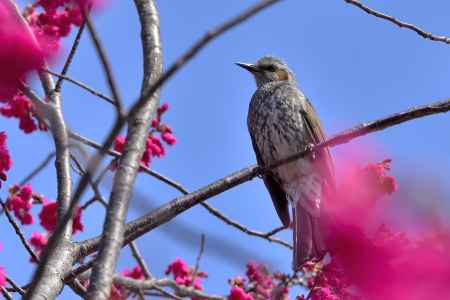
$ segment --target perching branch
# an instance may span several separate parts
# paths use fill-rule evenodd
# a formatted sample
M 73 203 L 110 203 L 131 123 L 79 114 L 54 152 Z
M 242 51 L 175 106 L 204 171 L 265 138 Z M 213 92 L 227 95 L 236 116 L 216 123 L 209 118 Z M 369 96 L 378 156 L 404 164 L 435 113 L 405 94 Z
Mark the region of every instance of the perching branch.
M 445 36 L 441 36 L 435 35 L 422 29 L 418 27 L 413 24 L 404 22 L 399 20 L 392 16 L 387 15 L 380 12 L 372 9 L 366 6 L 357 0 L 343 0 L 346 2 L 359 8 L 369 14 L 374 16 L 388 21 L 402 28 L 406 28 L 415 32 L 422 37 L 429 40 L 441 42 L 448 44 L 450 44 L 450 37 Z
M 378 120 L 358 125 L 335 135 L 323 142 L 305 150 L 278 161 L 270 165 L 264 170 L 256 165 L 249 166 L 214 182 L 196 191 L 183 196 L 178 197 L 171 201 L 127 224 L 125 230 L 125 238 L 124 245 L 148 232 L 162 224 L 167 222 L 179 214 L 197 204 L 254 178 L 258 175 L 271 169 L 303 157 L 312 151 L 316 151 L 325 147 L 331 147 L 346 143 L 358 137 L 374 132 L 378 131 L 412 120 L 434 114 L 448 112 L 450 109 L 450 99 L 426 105 L 412 108 L 404 112 L 394 114 Z M 92 253 L 98 249 L 100 240 L 100 236 L 87 240 L 79 244 L 78 253 L 78 257 L 83 257 Z

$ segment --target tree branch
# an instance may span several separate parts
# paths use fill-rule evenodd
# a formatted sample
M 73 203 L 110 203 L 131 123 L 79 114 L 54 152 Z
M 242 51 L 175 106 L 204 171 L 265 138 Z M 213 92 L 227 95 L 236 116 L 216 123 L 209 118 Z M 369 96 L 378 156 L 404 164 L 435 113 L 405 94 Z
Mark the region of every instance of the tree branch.
M 221 296 L 208 294 L 200 290 L 197 290 L 192 287 L 182 286 L 184 285 L 178 285 L 174 280 L 166 278 L 161 279 L 139 280 L 134 279 L 118 275 L 114 276 L 114 282 L 132 290 L 148 290 L 155 289 L 155 287 L 168 287 L 172 289 L 178 297 L 183 297 L 198 298 L 202 299 L 213 300 L 225 300 L 228 298 Z
M 448 112 L 450 109 L 450 99 L 426 105 L 412 108 L 404 112 L 394 114 L 378 120 L 358 125 L 335 135 L 325 141 L 305 150 L 273 163 L 264 169 L 260 168 L 256 165 L 249 166 L 214 182 L 196 191 L 183 196 L 178 197 L 154 210 L 135 220 L 128 223 L 125 228 L 125 236 L 124 245 L 148 232 L 162 224 L 167 222 L 179 214 L 197 204 L 256 177 L 258 175 L 271 169 L 298 159 L 305 156 L 312 151 L 316 151 L 325 147 L 331 147 L 346 143 L 358 137 L 374 132 L 378 131 L 415 119 L 434 114 Z M 79 244 L 78 253 L 78 257 L 83 257 L 97 250 L 100 242 L 100 236 L 86 240 Z
M 62 83 L 63 76 L 65 76 L 71 64 L 75 54 L 78 48 L 79 43 L 81 39 L 81 37 L 85 27 L 85 22 L 83 22 L 78 31 L 74 41 L 72 47 L 68 56 L 61 72 L 61 77 L 59 77 L 55 85 L 55 92 L 59 92 L 61 91 Z
M 11 215 L 8 209 L 2 200 L 0 198 L 0 204 L 9 222 L 14 229 L 21 242 L 31 257 L 37 262 L 39 261 L 39 258 L 33 250 L 26 239 L 20 228 Z
M 412 24 L 401 21 L 392 16 L 387 15 L 380 12 L 372 9 L 366 6 L 357 0 L 343 0 L 347 3 L 357 7 L 369 14 L 378 18 L 386 20 L 402 28 L 406 28 L 415 32 L 422 37 L 429 40 L 441 42 L 448 44 L 450 44 L 450 37 L 444 36 L 438 36 L 424 30 Z
M 60 80 L 65 80 L 70 82 L 76 85 L 94 95 L 106 101 L 115 106 L 116 104 L 113 99 L 99 92 L 85 84 L 79 81 L 67 76 L 53 72 L 49 70 L 44 71 L 56 77 Z
M 116 264 L 123 240 L 124 226 L 129 202 L 142 155 L 145 149 L 147 137 L 151 122 L 149 122 L 155 114 L 156 110 L 159 105 L 159 90 L 150 97 L 145 99 L 129 117 L 128 131 L 124 149 L 118 168 L 115 174 L 106 217 L 103 229 L 101 247 L 95 261 L 91 276 L 87 299 L 108 299 Z M 159 18 L 157 9 L 154 1 L 135 0 L 141 21 L 144 63 L 144 75 L 142 93 L 162 75 L 162 56 L 159 32 Z
M 84 12 L 85 21 L 88 28 L 89 33 L 96 50 L 99 58 L 103 67 L 104 73 L 107 79 L 108 85 L 113 97 L 117 114 L 121 119 L 125 114 L 125 112 L 121 98 L 113 75 L 111 66 L 108 59 L 105 51 L 96 31 L 93 23 L 89 13 L 84 8 L 80 6 L 80 7 Z

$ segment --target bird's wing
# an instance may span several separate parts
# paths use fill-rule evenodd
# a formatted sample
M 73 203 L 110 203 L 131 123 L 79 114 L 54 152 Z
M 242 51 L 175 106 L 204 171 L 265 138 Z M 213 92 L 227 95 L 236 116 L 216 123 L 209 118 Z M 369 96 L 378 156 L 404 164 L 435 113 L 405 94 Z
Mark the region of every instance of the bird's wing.
M 307 98 L 306 99 L 305 104 L 303 108 L 302 114 L 301 114 L 306 128 L 309 133 L 309 135 L 312 139 L 312 142 L 315 144 L 325 141 L 325 135 L 322 129 L 322 127 L 316 113 L 313 107 Z M 329 187 L 334 189 L 335 185 L 334 180 L 334 165 L 328 146 L 316 152 L 317 158 L 317 164 L 321 173 L 326 179 L 327 183 Z
M 278 215 L 284 226 L 288 227 L 290 223 L 290 218 L 288 206 L 288 203 L 285 192 L 282 189 L 280 185 L 274 178 L 270 173 L 267 173 L 262 175 L 263 180 L 265 185 L 269 192 L 273 203 L 276 209 Z M 251 138 L 254 151 L 256 155 L 257 161 L 260 166 L 264 166 L 264 165 L 253 135 L 250 133 Z

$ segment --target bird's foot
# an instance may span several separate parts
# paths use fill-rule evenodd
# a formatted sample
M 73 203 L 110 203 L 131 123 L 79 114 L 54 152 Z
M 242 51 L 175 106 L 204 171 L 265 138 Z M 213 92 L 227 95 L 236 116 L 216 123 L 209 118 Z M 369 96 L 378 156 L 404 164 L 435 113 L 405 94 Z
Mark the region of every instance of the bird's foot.
M 312 160 L 316 160 L 316 153 L 314 149 L 315 144 L 309 143 L 305 146 L 305 151 L 309 152 L 310 154 L 310 156 Z

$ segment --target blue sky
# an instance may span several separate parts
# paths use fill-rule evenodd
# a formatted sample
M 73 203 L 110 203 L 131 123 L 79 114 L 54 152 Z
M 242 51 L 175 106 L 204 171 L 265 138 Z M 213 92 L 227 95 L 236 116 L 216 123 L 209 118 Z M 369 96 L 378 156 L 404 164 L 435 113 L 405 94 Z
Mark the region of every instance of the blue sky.
M 253 78 L 232 63 L 238 61 L 253 62 L 265 54 L 275 55 L 285 60 L 296 73 L 300 87 L 313 103 L 328 134 L 414 106 L 449 97 L 450 59 L 448 53 L 450 45 L 425 40 L 414 33 L 368 15 L 342 1 L 304 1 L 284 0 L 222 36 L 208 46 L 164 86 L 161 101 L 170 103 L 171 108 L 165 117 L 178 139 L 178 144 L 169 149 L 166 157 L 153 163 L 154 169 L 178 181 L 191 191 L 255 162 L 246 126 L 248 104 L 255 87 Z M 162 276 L 166 265 L 178 255 L 194 265 L 202 232 L 206 235 L 205 252 L 201 262 L 201 269 L 211 273 L 204 285 L 207 292 L 226 294 L 227 279 L 244 272 L 246 260 L 253 258 L 261 259 L 277 270 L 290 271 L 291 253 L 280 246 L 246 235 L 224 224 L 200 207 L 196 207 L 177 217 L 174 222 L 156 229 L 137 242 L 154 275 Z M 399 178 L 401 192 L 416 190 L 417 201 L 425 208 L 430 203 L 438 203 L 440 210 L 447 212 L 449 189 L 445 183 L 450 174 L 450 147 L 448 115 L 436 115 L 392 128 L 355 141 L 351 145 L 371 145 L 372 150 L 364 162 L 381 160 L 388 157 L 393 159 L 393 174 Z M 112 64 L 122 97 L 129 106 L 139 93 L 141 81 L 141 52 L 138 20 L 132 1 L 110 0 L 110 5 L 95 16 L 95 22 Z M 207 30 L 248 7 L 254 1 L 158 1 L 165 66 L 170 64 Z M 262 181 L 256 179 L 211 199 L 210 203 L 234 219 L 254 229 L 265 231 L 280 225 Z M 113 118 L 111 105 L 65 82 L 63 89 L 63 110 L 71 129 L 100 142 L 109 129 Z M 8 143 L 14 162 L 7 184 L 0 192 L 2 199 L 6 197 L 6 186 L 20 180 L 52 150 L 52 141 L 46 133 L 24 134 L 18 130 L 17 121 L 1 118 L 0 129 L 8 132 Z M 419 26 L 435 34 L 450 35 L 447 29 L 449 1 L 414 2 L 388 1 L 364 1 L 367 5 Z M 22 284 L 27 283 L 32 270 L 25 253 L 5 218 L 0 218 L 3 249 L 0 253 L 0 263 L 15 280 Z M 141 173 L 137 181 L 135 195 L 130 207 L 129 220 L 134 218 L 178 195 L 176 191 Z M 100 65 L 86 33 L 68 75 L 102 91 L 108 92 Z M 44 172 L 32 181 L 34 189 L 52 199 L 56 197 L 54 168 L 51 164 Z M 100 233 L 102 225 L 102 209 L 99 205 L 83 216 L 87 231 L 75 237 L 81 239 Z M 118 269 L 135 266 L 128 250 L 124 250 Z M 344 152 L 351 146 L 341 146 L 332 151 L 337 155 Z M 105 197 L 109 195 L 110 184 L 102 186 Z M 433 195 L 423 177 L 433 182 Z M 70 299 L 73 294 L 66 288 L 63 299 Z M 280 237 L 290 241 L 291 233 L 285 232 Z M 68 52 L 73 35 L 63 49 Z M 25 228 L 26 235 L 31 236 L 31 228 Z M 60 63 L 56 63 L 53 70 L 60 70 Z M 343 167 L 337 158 L 338 167 Z

